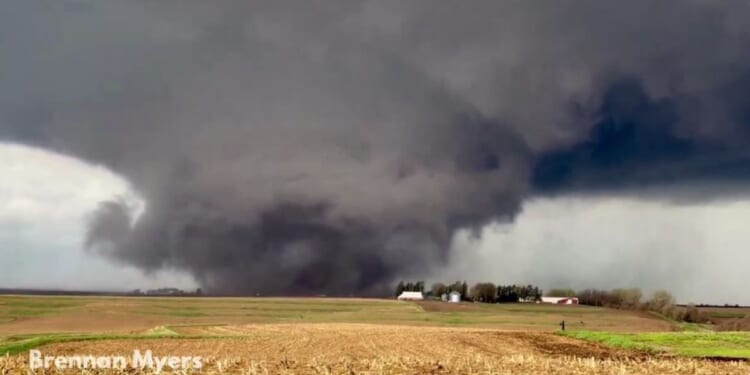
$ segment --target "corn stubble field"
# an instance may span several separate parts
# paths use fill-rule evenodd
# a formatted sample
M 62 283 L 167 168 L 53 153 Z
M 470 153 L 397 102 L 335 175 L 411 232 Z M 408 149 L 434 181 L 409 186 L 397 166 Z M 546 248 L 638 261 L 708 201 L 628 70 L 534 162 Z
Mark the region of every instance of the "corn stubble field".
M 155 355 L 204 356 L 202 374 L 625 374 L 750 374 L 750 365 L 745 361 L 715 360 L 681 357 L 669 352 L 616 347 L 553 333 L 560 318 L 573 322 L 572 330 L 588 329 L 621 331 L 654 331 L 674 328 L 659 319 L 611 310 L 581 307 L 535 306 L 481 306 L 469 303 L 451 307 L 390 301 L 315 299 L 142 299 L 67 298 L 52 299 L 0 297 L 0 316 L 7 323 L 0 323 L 0 351 L 9 353 L 0 359 L 0 374 L 151 374 L 149 370 L 28 370 L 28 348 L 38 348 L 46 355 L 132 355 L 133 350 L 152 350 Z M 32 332 L 35 322 L 41 327 L 59 327 L 58 331 Z M 158 320 L 162 325 L 148 327 Z M 113 323 L 121 320 L 122 328 Z M 199 372 L 188 370 L 177 373 Z

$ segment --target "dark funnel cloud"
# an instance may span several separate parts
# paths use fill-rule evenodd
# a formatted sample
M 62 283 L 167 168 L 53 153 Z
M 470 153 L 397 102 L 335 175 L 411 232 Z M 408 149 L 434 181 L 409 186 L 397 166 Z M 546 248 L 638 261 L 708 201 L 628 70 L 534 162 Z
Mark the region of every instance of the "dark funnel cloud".
M 106 201 L 92 216 L 87 243 L 92 252 L 149 272 L 169 268 L 187 271 L 213 293 L 331 294 L 376 293 L 396 277 L 422 273 L 447 260 L 451 239 L 458 229 L 477 229 L 492 221 L 513 220 L 524 198 L 537 192 L 619 188 L 663 181 L 733 179 L 746 177 L 750 80 L 750 8 L 741 1 L 518 2 L 346 1 L 307 2 L 225 1 L 8 1 L 0 6 L 0 139 L 62 152 L 104 166 L 124 176 L 147 204 L 138 218 L 125 200 Z M 617 172 L 618 182 L 606 179 Z

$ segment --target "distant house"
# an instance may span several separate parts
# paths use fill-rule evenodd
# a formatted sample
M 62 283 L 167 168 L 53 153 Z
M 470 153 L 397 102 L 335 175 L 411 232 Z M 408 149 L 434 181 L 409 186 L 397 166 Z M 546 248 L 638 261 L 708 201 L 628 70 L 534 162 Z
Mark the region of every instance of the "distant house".
M 404 291 L 396 298 L 399 300 L 423 300 L 424 298 L 423 293 L 418 291 L 415 292 L 411 291 Z
M 461 293 L 460 293 L 456 291 L 451 291 L 449 294 L 449 302 L 452 303 L 459 303 L 461 300 Z
M 562 304 L 575 305 L 579 304 L 579 299 L 576 297 L 542 297 L 542 303 L 557 304 Z
M 440 296 L 441 301 L 446 302 L 447 302 L 449 298 L 448 294 L 444 293 Z

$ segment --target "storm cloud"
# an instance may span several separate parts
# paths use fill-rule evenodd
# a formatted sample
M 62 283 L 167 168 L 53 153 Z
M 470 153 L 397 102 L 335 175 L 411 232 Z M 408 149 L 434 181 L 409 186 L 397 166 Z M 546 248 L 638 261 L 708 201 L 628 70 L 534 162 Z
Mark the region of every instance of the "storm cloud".
M 87 242 L 92 252 L 149 272 L 168 267 L 187 271 L 209 290 L 224 293 L 331 294 L 374 293 L 397 276 L 423 272 L 446 262 L 455 231 L 514 219 L 524 199 L 537 194 L 618 190 L 678 183 L 743 183 L 748 176 L 750 65 L 750 8 L 742 1 L 685 1 L 608 3 L 597 1 L 538 3 L 521 2 L 335 1 L 318 2 L 202 1 L 6 1 L 0 7 L 0 139 L 54 150 L 106 167 L 127 179 L 147 205 L 137 219 L 124 201 L 104 202 L 92 218 Z

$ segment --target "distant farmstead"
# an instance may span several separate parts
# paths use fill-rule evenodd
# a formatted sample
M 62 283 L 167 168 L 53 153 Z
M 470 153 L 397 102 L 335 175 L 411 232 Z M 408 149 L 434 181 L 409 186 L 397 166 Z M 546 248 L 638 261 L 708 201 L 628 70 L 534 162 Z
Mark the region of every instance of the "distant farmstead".
M 579 304 L 579 299 L 576 297 L 542 297 L 542 303 L 558 304 L 562 304 L 575 305 Z
M 404 291 L 396 298 L 399 300 L 423 300 L 424 298 L 422 292 L 416 291 L 417 292 L 411 291 Z

